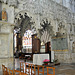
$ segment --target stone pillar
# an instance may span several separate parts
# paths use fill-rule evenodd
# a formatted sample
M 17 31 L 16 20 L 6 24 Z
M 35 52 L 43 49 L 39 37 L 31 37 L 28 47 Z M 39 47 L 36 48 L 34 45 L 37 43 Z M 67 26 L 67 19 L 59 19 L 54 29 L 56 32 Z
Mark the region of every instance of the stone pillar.
M 2 64 L 6 66 L 6 67 L 10 69 L 14 69 L 15 67 L 13 55 L 13 35 L 14 25 L 11 24 L 7 22 L 1 21 L 0 22 L 0 75 L 2 75 Z
M 13 32 L 14 26 L 11 24 L 6 22 L 0 21 L 0 58 L 6 58 L 13 57 Z

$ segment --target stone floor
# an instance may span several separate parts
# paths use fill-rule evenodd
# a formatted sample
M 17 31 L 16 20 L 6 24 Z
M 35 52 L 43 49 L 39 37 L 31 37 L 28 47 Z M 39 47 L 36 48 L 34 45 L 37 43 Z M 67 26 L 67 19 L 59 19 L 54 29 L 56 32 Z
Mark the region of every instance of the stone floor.
M 55 75 L 75 75 L 75 64 L 61 64 L 58 66 L 54 66 L 55 68 Z M 23 59 L 17 59 L 19 58 L 15 59 L 11 58 L 11 59 L 6 60 L 8 59 L 0 59 L 0 66 L 2 65 L 1 62 L 2 63 L 8 67 L 8 68 L 12 69 L 16 68 L 15 69 L 19 70 L 20 68 L 20 63 L 18 62 L 23 61 L 25 60 Z M 0 75 L 2 75 L 2 71 L 1 66 L 0 69 Z M 43 75 L 47 75 L 47 72 L 46 74 L 47 70 L 45 67 L 45 74 Z M 36 75 L 38 75 L 37 72 L 37 68 L 36 71 Z M 32 61 L 28 61 L 26 62 L 30 62 Z M 51 72 L 52 74 L 52 70 L 50 70 Z M 9 61 L 8 62 L 8 60 L 9 60 Z M 40 68 L 40 70 L 41 70 L 41 69 Z M 40 75 L 41 75 L 41 74 L 40 73 Z

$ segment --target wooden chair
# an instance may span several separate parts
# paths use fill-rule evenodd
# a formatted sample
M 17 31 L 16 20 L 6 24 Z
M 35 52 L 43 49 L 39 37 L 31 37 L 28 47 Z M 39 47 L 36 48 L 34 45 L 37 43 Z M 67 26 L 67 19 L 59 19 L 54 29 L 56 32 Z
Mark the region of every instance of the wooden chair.
M 2 64 L 2 69 L 3 75 L 4 75 L 4 71 L 5 65 Z
M 35 65 L 34 64 L 30 64 L 31 68 L 31 75 L 36 75 Z
M 8 74 L 10 75 L 14 75 L 13 70 L 8 69 Z
M 17 70 L 14 70 L 14 75 L 21 75 L 21 72 Z
M 23 71 L 24 73 L 24 62 L 20 62 L 20 71 Z
M 55 68 L 53 67 L 46 67 L 47 69 L 47 75 L 55 75 Z M 49 69 L 53 69 L 53 74 L 49 74 Z
M 28 75 L 25 73 L 21 72 L 21 75 Z
M 29 63 L 25 63 L 25 73 L 30 75 L 30 64 Z
M 41 73 L 43 75 L 44 75 L 44 66 L 40 65 L 38 65 L 38 75 Z M 39 68 L 42 68 L 42 72 L 41 72 Z
M 4 67 L 4 75 L 8 75 L 8 71 L 7 67 Z

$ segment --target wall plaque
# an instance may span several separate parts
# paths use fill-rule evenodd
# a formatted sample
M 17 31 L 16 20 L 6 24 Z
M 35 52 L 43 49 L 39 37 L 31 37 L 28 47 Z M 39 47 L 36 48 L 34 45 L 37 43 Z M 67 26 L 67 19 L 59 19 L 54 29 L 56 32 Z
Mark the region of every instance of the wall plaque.
M 63 37 L 57 38 L 59 37 L 55 38 L 52 38 L 51 42 L 52 40 L 51 44 L 53 52 L 54 51 L 67 51 L 68 49 L 68 45 L 67 38 Z

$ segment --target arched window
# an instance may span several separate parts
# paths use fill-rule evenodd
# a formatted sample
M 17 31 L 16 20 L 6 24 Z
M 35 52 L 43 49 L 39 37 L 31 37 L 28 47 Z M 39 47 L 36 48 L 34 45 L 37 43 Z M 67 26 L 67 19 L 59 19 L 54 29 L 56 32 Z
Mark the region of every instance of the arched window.
M 24 34 L 23 39 L 23 46 L 29 47 L 32 48 L 32 31 L 31 30 L 27 30 Z

